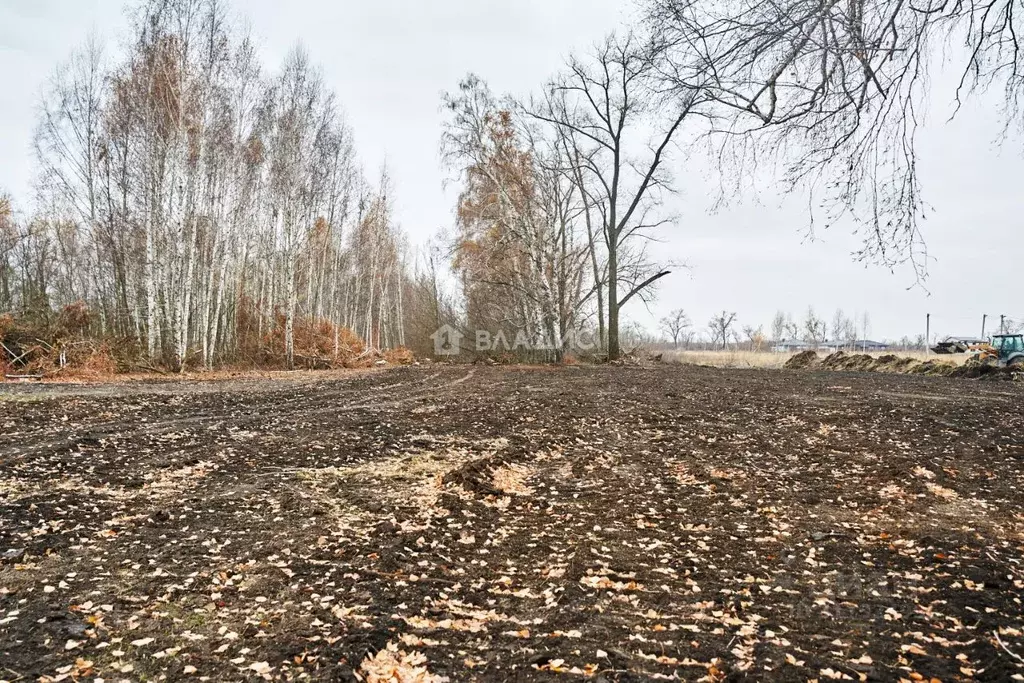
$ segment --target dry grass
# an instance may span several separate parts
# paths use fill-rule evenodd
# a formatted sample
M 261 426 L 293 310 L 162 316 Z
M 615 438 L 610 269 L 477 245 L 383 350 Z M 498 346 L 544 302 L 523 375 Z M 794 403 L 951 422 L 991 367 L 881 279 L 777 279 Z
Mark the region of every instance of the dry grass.
M 663 361 L 667 363 L 684 364 L 729 368 L 748 368 L 781 369 L 793 354 L 765 352 L 737 351 L 669 351 L 664 354 Z
M 668 363 L 697 365 L 726 368 L 742 368 L 781 369 L 794 354 L 788 353 L 741 351 L 669 351 L 664 354 L 663 360 Z M 928 354 L 918 351 L 902 352 L 898 351 L 870 352 L 866 354 L 876 358 L 887 355 L 896 355 L 902 358 L 912 358 L 919 361 L 932 360 L 961 365 L 971 357 L 967 354 L 947 355 Z M 819 356 L 823 359 L 827 356 L 828 352 L 820 352 Z

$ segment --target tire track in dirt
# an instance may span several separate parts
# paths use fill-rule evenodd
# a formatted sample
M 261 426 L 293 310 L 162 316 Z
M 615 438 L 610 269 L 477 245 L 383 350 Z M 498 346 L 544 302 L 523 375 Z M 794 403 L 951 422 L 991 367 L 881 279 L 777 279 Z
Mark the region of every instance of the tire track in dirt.
M 303 390 L 316 389 L 332 382 L 315 381 L 311 382 L 298 382 L 294 387 L 284 390 L 268 382 L 264 388 L 251 387 L 246 393 L 267 400 L 268 395 L 295 394 L 293 398 L 286 398 L 275 404 L 272 409 L 280 413 L 282 407 L 300 404 L 308 400 Z M 375 386 L 346 388 L 333 391 L 330 396 L 337 398 L 356 393 L 380 393 L 402 389 L 410 385 L 422 384 L 438 377 L 442 373 L 435 373 L 430 376 L 413 381 L 379 385 Z M 186 418 L 179 418 L 150 424 L 155 427 L 197 422 L 217 417 L 218 413 L 204 413 Z M 120 428 L 132 423 L 120 420 L 94 424 L 89 431 L 91 435 Z M 205 395 L 221 393 L 228 394 L 232 391 L 231 385 L 203 392 L 198 395 Z M 135 395 L 139 397 L 166 396 L 165 391 L 157 392 L 141 392 Z M 335 382 L 349 384 L 362 380 L 366 376 L 362 375 L 351 378 L 340 379 Z M 190 391 L 170 395 L 174 398 L 191 397 L 194 393 Z M 45 400 L 58 400 L 63 397 L 59 392 L 48 396 Z M 86 400 L 94 399 L 103 399 L 102 395 L 85 396 Z M 72 393 L 72 396 L 80 397 L 81 395 Z M 22 434 L 23 438 L 32 434 Z
M 427 384 L 444 374 L 439 371 L 419 380 L 378 386 L 367 390 L 363 388 L 342 389 L 326 394 L 317 394 L 321 402 L 327 399 L 335 400 L 358 393 L 380 394 L 418 385 L 422 387 L 397 399 L 380 402 L 367 401 L 346 406 L 327 406 L 311 409 L 308 405 L 308 396 L 300 393 L 294 398 L 286 400 L 284 410 L 280 403 L 267 406 L 255 411 L 249 410 L 245 415 L 223 416 L 209 413 L 146 424 L 146 428 L 133 430 L 119 435 L 120 429 L 137 425 L 123 420 L 101 423 L 91 426 L 83 433 L 79 433 L 56 440 L 34 444 L 29 450 L 16 451 L 14 447 L 0 446 L 0 458 L 20 459 L 46 451 L 56 451 L 77 447 L 84 439 L 97 440 L 111 436 L 123 436 L 138 437 L 165 434 L 180 428 L 214 421 L 209 430 L 218 429 L 228 425 L 254 421 L 259 422 L 268 418 L 280 419 L 300 415 L 304 416 L 346 412 L 373 407 L 388 408 L 419 399 L 427 394 L 455 386 L 469 380 L 476 371 L 471 369 L 464 377 L 447 384 L 433 385 Z

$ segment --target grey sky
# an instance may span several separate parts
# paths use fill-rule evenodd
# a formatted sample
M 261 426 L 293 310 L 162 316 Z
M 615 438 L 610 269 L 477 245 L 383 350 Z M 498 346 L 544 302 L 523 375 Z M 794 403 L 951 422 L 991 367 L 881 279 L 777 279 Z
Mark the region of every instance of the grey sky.
M 849 255 L 859 244 L 848 226 L 837 226 L 808 243 L 804 238 L 807 198 L 763 195 L 759 201 L 748 200 L 709 214 L 710 171 L 700 157 L 676 164 L 678 225 L 662 230 L 663 241 L 651 250 L 664 260 L 685 261 L 692 267 L 667 279 L 650 314 L 639 303 L 630 305 L 627 316 L 653 328 L 656 319 L 672 308 L 683 307 L 701 329 L 715 310 L 737 311 L 741 324 L 768 324 L 775 310 L 784 308 L 800 318 L 810 304 L 827 320 L 838 306 L 849 312 L 868 310 L 872 320 L 871 337 L 897 337 L 923 332 L 925 312 L 932 312 L 934 333 L 979 334 L 982 313 L 1024 318 L 1024 283 L 1018 263 L 1024 253 L 1019 237 L 1024 197 L 1018 189 L 1024 166 L 1020 140 L 997 143 L 1000 121 L 994 99 L 971 104 L 953 123 L 944 123 L 951 110 L 945 78 L 939 75 L 922 145 L 924 192 L 934 210 L 925 227 L 930 257 L 928 291 L 913 287 L 913 275 L 854 264 Z M 441 91 L 453 89 L 465 72 L 477 72 L 497 91 L 525 94 L 541 85 L 572 48 L 585 47 L 626 19 L 622 0 L 431 0 L 334 0 L 235 0 L 233 9 L 247 20 L 261 43 L 266 67 L 273 71 L 296 41 L 303 43 L 337 94 L 355 133 L 360 155 L 370 178 L 386 159 L 395 182 L 398 220 L 417 243 L 452 222 L 454 193 L 443 191 L 438 154 Z M 19 207 L 26 208 L 31 196 L 31 139 L 40 90 L 55 66 L 93 30 L 116 50 L 125 22 L 121 0 L 0 0 L 0 69 L 5 83 L 0 92 L 0 188 L 12 192 Z

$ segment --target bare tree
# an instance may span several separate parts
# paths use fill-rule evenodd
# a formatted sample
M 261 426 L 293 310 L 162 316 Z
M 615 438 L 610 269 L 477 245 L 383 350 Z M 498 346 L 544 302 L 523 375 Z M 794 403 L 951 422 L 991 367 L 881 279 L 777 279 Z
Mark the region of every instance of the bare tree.
M 817 316 L 813 307 L 809 307 L 803 324 L 804 340 L 808 343 L 816 347 L 827 340 L 827 326 L 826 322 Z
M 626 323 L 622 331 L 622 341 L 623 347 L 630 354 L 634 354 L 656 342 L 656 337 L 652 334 L 642 325 L 634 321 Z
M 465 276 L 465 291 L 474 322 L 495 325 L 511 322 L 527 333 L 534 345 L 552 349 L 556 360 L 561 358 L 573 332 L 579 331 L 584 319 L 583 308 L 597 285 L 587 288 L 588 253 L 591 249 L 589 210 L 575 174 L 567 171 L 573 164 L 558 128 L 537 124 L 535 117 L 521 116 L 524 108 L 512 102 L 498 103 L 484 82 L 471 75 L 461 83 L 459 93 L 446 95 L 444 102 L 449 114 L 441 144 L 446 163 L 458 173 L 463 189 L 458 208 L 459 235 L 455 248 L 457 269 Z M 582 216 L 587 218 L 588 237 L 582 235 Z
M 1009 318 L 1004 318 L 1003 321 L 1002 333 L 1007 334 L 1016 334 L 1024 332 L 1024 319 L 1016 318 L 1013 319 Z
M 787 325 L 788 317 L 786 313 L 782 311 L 777 311 L 772 321 L 771 328 L 771 342 L 778 343 L 785 339 L 787 330 Z
M 841 339 L 846 323 L 846 318 L 844 313 L 841 308 L 837 308 L 833 315 L 833 316 L 830 328 L 833 342 L 844 341 Z
M 724 351 L 733 335 L 732 329 L 738 315 L 734 312 L 731 313 L 723 310 L 722 312 L 712 317 L 708 324 L 709 331 L 711 332 L 711 340 L 714 345 L 719 345 Z
M 762 351 L 767 341 L 762 327 L 744 326 L 743 333 L 749 345 L 750 351 L 754 352 L 758 352 Z
M 654 51 L 633 33 L 621 37 L 611 37 L 601 44 L 591 58 L 572 57 L 564 73 L 551 84 L 548 98 L 531 112 L 537 119 L 559 127 L 573 146 L 572 159 L 581 166 L 582 183 L 588 193 L 588 204 L 600 210 L 603 240 L 607 261 L 608 355 L 612 360 L 620 356 L 619 329 L 620 309 L 635 297 L 645 298 L 647 289 L 670 272 L 650 265 L 639 242 L 649 230 L 666 224 L 669 220 L 657 216 L 660 195 L 669 188 L 665 165 L 670 147 L 699 102 L 700 90 L 694 87 L 673 106 L 658 97 Z M 640 137 L 653 132 L 648 154 L 640 158 L 632 154 Z
M 68 62 L 57 69 L 43 97 L 40 120 L 35 137 L 36 155 L 46 180 L 57 192 L 60 198 L 76 218 L 92 230 L 99 213 L 102 126 L 104 98 L 104 80 L 103 49 L 93 36 L 81 49 L 74 51 Z
M 673 341 L 673 347 L 678 349 L 680 341 L 684 332 L 691 326 L 691 321 L 683 309 L 675 309 L 660 321 L 660 325 L 663 331 L 665 331 Z
M 38 210 L 14 232 L 4 225 L 0 239 L 0 298 L 44 320 L 52 310 L 80 301 L 89 310 L 96 335 L 137 339 L 149 360 L 182 370 L 190 363 L 212 364 L 244 354 L 254 361 L 283 357 L 288 365 L 295 363 L 297 329 L 310 348 L 313 340 L 333 337 L 336 358 L 344 341 L 343 326 L 358 330 L 373 348 L 404 344 L 404 295 L 408 281 L 404 239 L 391 217 L 392 194 L 384 182 L 376 191 L 368 189 L 356 162 L 352 136 L 336 110 L 335 99 L 303 52 L 292 52 L 278 77 L 266 77 L 250 38 L 231 24 L 223 0 L 139 0 L 130 12 L 132 30 L 122 59 L 111 65 L 93 40 L 58 69 L 45 90 L 34 144 L 40 173 Z M 322 344 L 310 352 L 317 363 L 332 353 Z M 364 211 L 356 216 L 355 205 L 361 198 Z
M 268 93 L 267 135 L 272 153 L 270 160 L 270 180 L 272 216 L 276 224 L 282 250 L 285 311 L 285 354 L 289 367 L 294 366 L 294 326 L 298 302 L 297 269 L 306 234 L 304 226 L 312 226 L 315 217 L 320 169 L 315 148 L 316 141 L 323 135 L 332 115 L 332 102 L 324 88 L 320 74 L 312 68 L 305 53 L 295 48 L 287 57 L 283 71 Z
M 14 282 L 15 276 L 13 259 L 11 257 L 21 237 L 15 223 L 11 201 L 6 195 L 0 194 L 0 315 L 14 311 Z
M 851 349 L 857 338 L 857 323 L 851 318 L 846 316 L 842 309 L 837 309 L 834 314 L 831 326 L 831 334 L 834 342 L 842 342 Z
M 959 59 L 962 76 L 953 98 L 958 109 L 965 96 L 992 89 L 1004 91 L 1009 121 L 1020 121 L 1024 74 L 1024 61 L 1018 37 L 1024 33 L 1024 16 L 1018 0 L 923 0 L 914 3 L 901 0 L 780 0 L 773 2 L 749 2 L 745 0 L 648 0 L 649 24 L 663 47 L 665 85 L 678 88 L 681 101 L 688 102 L 695 83 L 702 83 L 713 103 L 714 133 L 720 160 L 734 162 L 743 175 L 766 163 L 781 163 L 790 187 L 805 187 L 824 197 L 828 223 L 847 213 L 861 224 L 864 245 L 858 257 L 890 265 L 910 261 L 923 276 L 926 256 L 918 222 L 924 212 L 918 177 L 917 148 L 918 130 L 928 95 L 928 67 L 942 60 Z M 959 42 L 959 53 L 947 49 Z

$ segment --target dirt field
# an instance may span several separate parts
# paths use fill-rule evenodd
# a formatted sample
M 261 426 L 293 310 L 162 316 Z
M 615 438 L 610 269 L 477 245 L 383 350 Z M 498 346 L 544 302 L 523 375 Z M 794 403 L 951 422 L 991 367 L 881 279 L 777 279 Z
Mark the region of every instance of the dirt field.
M 937 378 L 661 366 L 655 369 L 582 367 L 561 369 L 411 368 L 341 377 L 102 387 L 0 387 L 0 680 L 420 680 L 724 680 L 1024 680 L 1024 511 L 1024 386 Z
M 726 368 L 753 369 L 782 369 L 797 353 L 777 353 L 769 351 L 754 352 L 733 350 L 725 351 L 703 351 L 669 350 L 662 352 L 664 362 Z M 939 355 L 920 352 L 905 352 L 896 350 L 894 351 L 862 353 L 858 351 L 845 352 L 851 355 L 865 355 L 877 358 L 894 355 L 920 362 L 924 362 L 929 360 L 958 366 L 966 363 L 971 357 L 967 354 L 959 354 Z M 825 350 L 818 353 L 822 360 L 831 354 Z

